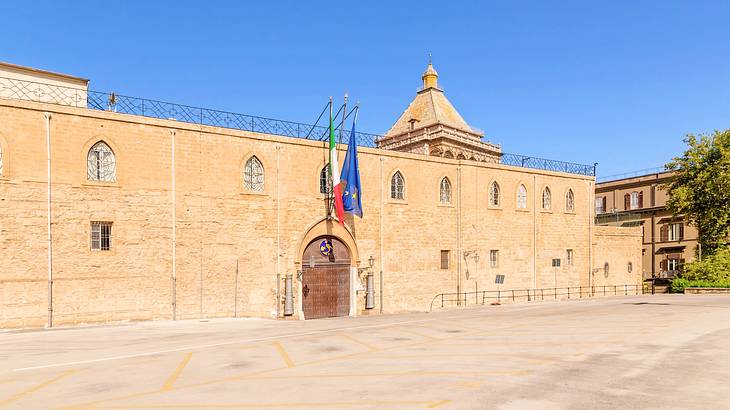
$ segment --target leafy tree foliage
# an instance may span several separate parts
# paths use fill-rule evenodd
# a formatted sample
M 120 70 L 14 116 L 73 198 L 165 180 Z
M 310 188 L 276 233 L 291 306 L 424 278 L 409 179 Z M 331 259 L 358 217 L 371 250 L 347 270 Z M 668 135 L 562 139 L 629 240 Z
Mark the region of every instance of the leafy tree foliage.
M 675 215 L 684 215 L 699 231 L 702 256 L 710 255 L 727 246 L 730 229 L 730 130 L 716 131 L 710 135 L 687 135 L 685 141 L 687 148 L 683 155 L 674 159 L 666 166 L 668 170 L 675 171 L 675 175 L 665 186 L 669 195 L 666 207 Z

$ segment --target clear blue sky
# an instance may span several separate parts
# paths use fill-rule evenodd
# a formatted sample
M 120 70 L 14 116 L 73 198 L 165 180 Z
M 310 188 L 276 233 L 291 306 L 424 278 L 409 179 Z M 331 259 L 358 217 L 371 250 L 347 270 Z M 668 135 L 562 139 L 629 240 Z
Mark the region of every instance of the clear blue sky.
M 414 97 L 430 51 L 447 96 L 470 124 L 485 131 L 489 140 L 502 144 L 504 151 L 584 163 L 599 162 L 599 176 L 661 165 L 683 150 L 683 134 L 730 128 L 730 1 L 620 1 L 380 2 L 368 1 L 186 2 L 15 1 L 4 5 L 1 29 L 0 60 L 87 77 L 93 89 L 302 122 L 313 122 L 330 95 L 340 99 L 345 90 L 362 105 L 358 130 L 383 134 Z

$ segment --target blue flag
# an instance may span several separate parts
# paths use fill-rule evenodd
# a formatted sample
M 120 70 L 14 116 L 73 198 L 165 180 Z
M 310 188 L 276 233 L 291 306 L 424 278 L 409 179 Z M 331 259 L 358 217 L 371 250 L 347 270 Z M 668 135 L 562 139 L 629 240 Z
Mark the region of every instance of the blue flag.
M 345 182 L 342 199 L 345 212 L 349 212 L 362 218 L 363 214 L 362 208 L 360 175 L 357 154 L 357 147 L 355 129 L 355 118 L 353 122 L 348 150 L 346 155 L 341 174 L 341 181 Z

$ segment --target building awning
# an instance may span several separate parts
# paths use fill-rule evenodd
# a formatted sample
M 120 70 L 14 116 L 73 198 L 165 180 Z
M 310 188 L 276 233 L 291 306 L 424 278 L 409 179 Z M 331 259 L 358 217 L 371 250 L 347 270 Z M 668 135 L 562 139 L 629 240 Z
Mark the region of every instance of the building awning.
M 680 254 L 684 252 L 685 246 L 670 246 L 666 247 L 663 247 L 659 248 L 656 252 L 656 254 L 669 254 L 678 253 Z

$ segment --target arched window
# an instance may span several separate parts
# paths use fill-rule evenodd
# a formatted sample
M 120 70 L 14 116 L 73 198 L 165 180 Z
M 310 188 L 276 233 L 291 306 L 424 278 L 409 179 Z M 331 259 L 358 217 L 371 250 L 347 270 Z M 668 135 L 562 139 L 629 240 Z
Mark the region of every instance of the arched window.
M 324 166 L 320 173 L 320 182 L 319 187 L 320 193 L 324 194 L 328 194 L 332 192 L 332 181 L 330 177 L 331 170 L 330 169 L 329 163 Z
M 500 204 L 500 188 L 497 182 L 495 181 L 490 184 L 489 193 L 489 205 L 494 206 L 499 206 Z
M 264 169 L 262 164 L 256 156 L 252 156 L 246 163 L 244 169 L 244 189 L 252 191 L 260 192 L 264 190 Z
M 115 155 L 109 146 L 104 141 L 99 141 L 90 148 L 87 157 L 87 179 L 91 181 L 99 181 L 112 182 L 116 181 L 116 166 Z
M 566 194 L 566 203 L 565 208 L 567 212 L 574 212 L 575 209 L 574 196 L 572 189 L 569 189 Z
M 520 185 L 517 192 L 517 208 L 522 209 L 526 209 L 527 207 L 527 191 L 525 186 L 524 185 Z
M 404 199 L 405 183 L 402 174 L 398 171 L 396 171 L 391 180 L 391 199 Z
M 542 201 L 542 205 L 543 209 L 548 210 L 551 208 L 551 192 L 550 190 L 547 186 L 543 191 Z
M 448 178 L 444 177 L 440 183 L 440 202 L 443 204 L 447 204 L 451 203 L 451 184 Z

